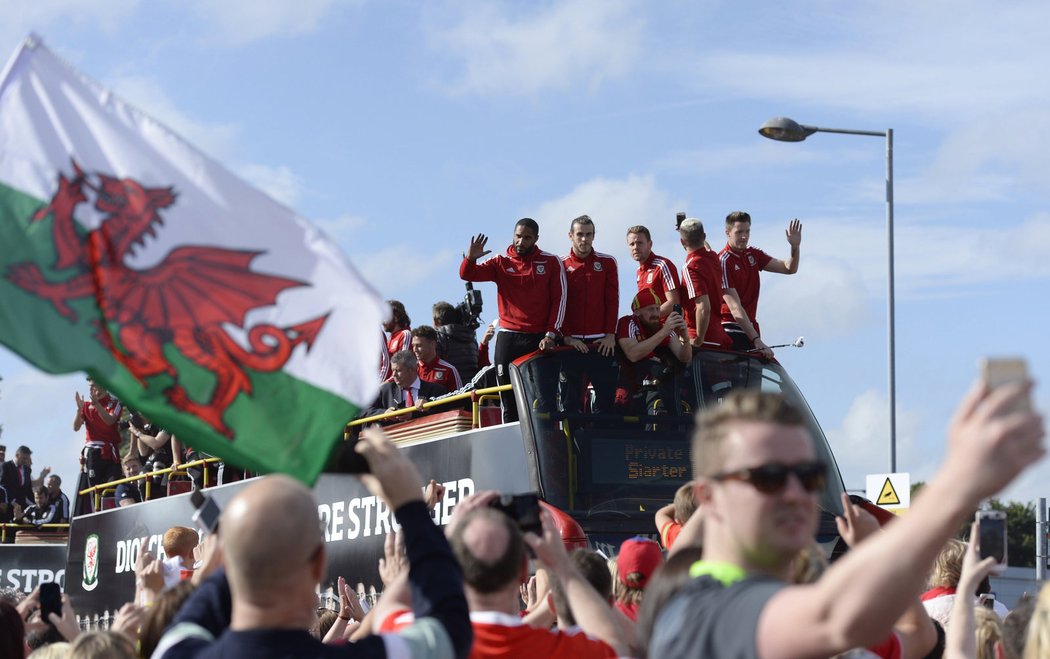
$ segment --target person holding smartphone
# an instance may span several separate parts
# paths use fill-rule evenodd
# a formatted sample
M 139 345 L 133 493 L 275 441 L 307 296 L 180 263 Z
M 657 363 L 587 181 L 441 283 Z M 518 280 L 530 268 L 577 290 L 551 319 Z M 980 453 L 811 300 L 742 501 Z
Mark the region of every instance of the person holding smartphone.
M 689 569 L 695 581 L 667 604 L 657 621 L 649 646 L 651 657 L 736 656 L 764 657 L 829 656 L 882 641 L 919 593 L 937 553 L 981 501 L 996 494 L 1045 454 L 1043 417 L 1017 404 L 1028 399 L 1033 384 L 1029 381 L 992 388 L 982 381 L 963 398 L 949 428 L 945 460 L 912 503 L 909 513 L 842 556 L 815 584 L 793 585 L 789 582 L 793 562 L 800 550 L 813 542 L 820 518 L 819 498 L 824 489 L 828 466 L 820 460 L 802 414 L 777 393 L 737 390 L 698 417 L 692 452 L 695 499 L 704 508 L 703 559 Z

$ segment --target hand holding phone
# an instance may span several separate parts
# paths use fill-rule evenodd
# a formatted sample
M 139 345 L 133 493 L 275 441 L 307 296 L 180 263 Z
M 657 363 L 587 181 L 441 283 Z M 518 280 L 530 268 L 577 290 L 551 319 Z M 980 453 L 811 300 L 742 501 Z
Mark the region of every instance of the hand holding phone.
M 43 621 L 51 625 L 50 613 L 55 613 L 57 617 L 61 618 L 62 614 L 61 586 L 56 582 L 46 582 L 40 584 L 39 589 L 40 614 Z
M 1002 386 L 1015 383 L 1020 383 L 1028 381 L 1027 365 L 1025 360 L 1021 358 L 983 358 L 981 362 L 981 371 L 982 377 L 989 389 L 993 390 Z M 1006 410 L 1007 413 L 1019 411 L 1028 411 L 1032 408 L 1030 396 L 1019 398 L 1014 406 Z
M 523 494 L 501 494 L 499 498 L 492 501 L 490 505 L 508 516 L 516 522 L 518 527 L 523 533 L 530 532 L 540 535 L 542 534 L 542 523 L 540 517 L 540 510 L 538 494 L 533 493 Z

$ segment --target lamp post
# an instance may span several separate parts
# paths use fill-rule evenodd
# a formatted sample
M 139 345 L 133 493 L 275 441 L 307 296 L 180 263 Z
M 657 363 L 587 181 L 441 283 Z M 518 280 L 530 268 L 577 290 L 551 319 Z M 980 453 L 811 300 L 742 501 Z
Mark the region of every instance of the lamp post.
M 789 142 L 800 142 L 817 132 L 884 137 L 886 141 L 886 185 L 885 189 L 888 259 L 888 371 L 890 450 L 890 471 L 896 473 L 896 419 L 895 396 L 895 309 L 894 286 L 894 231 L 893 227 L 894 211 L 893 188 L 893 130 L 879 131 L 867 131 L 829 128 L 801 125 L 789 118 L 777 117 L 765 122 L 758 131 L 762 136 L 775 140 Z

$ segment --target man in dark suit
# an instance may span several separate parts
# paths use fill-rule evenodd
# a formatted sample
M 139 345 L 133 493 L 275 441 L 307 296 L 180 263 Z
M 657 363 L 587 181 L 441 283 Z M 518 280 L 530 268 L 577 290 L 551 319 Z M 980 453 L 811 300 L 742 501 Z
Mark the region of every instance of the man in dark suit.
M 18 447 L 15 453 L 14 459 L 3 463 L 0 478 L 0 482 L 6 490 L 9 502 L 18 504 L 24 508 L 34 503 L 33 489 L 42 484 L 42 480 L 50 473 L 50 467 L 46 467 L 37 479 L 32 479 L 32 451 L 25 445 Z
M 382 384 L 378 396 L 363 416 L 372 416 L 392 411 L 413 407 L 417 408 L 418 412 L 386 420 L 387 423 L 402 421 L 426 413 L 420 406 L 428 400 L 448 393 L 443 386 L 433 383 L 420 380 L 417 373 L 417 359 L 410 350 L 403 350 L 391 356 L 392 379 Z

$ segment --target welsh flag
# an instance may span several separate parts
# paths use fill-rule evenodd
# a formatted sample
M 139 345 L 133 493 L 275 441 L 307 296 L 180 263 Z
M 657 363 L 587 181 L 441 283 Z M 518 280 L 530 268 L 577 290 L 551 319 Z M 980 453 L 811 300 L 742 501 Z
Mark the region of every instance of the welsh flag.
M 343 428 L 376 393 L 378 357 L 375 334 L 386 308 L 331 241 L 300 217 L 234 175 L 156 121 L 84 76 L 30 35 L 0 76 L 0 341 L 42 370 L 53 373 L 87 372 L 131 408 L 140 411 L 190 445 L 253 471 L 283 471 L 311 484 L 322 469 Z

